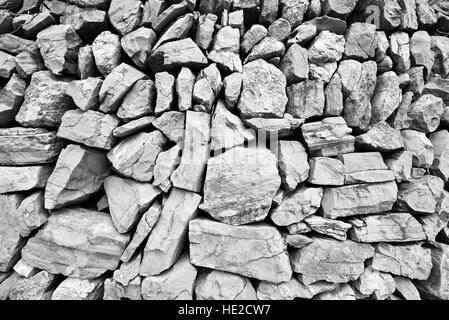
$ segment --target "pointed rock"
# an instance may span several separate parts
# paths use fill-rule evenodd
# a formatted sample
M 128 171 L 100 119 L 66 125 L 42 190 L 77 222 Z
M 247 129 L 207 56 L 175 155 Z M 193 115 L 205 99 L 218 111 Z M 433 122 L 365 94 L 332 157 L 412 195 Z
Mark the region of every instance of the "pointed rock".
M 153 276 L 157 275 L 173 266 L 180 256 L 184 246 L 188 230 L 189 221 L 193 219 L 197 214 L 198 206 L 201 200 L 201 196 L 195 193 L 175 188 L 173 188 L 170 193 L 157 222 L 150 234 L 145 247 L 142 261 L 139 272 L 140 276 Z
M 104 180 L 109 174 L 109 164 L 105 155 L 101 152 L 87 149 L 77 145 L 69 144 L 61 153 L 54 169 L 48 180 L 45 191 L 45 205 L 46 209 L 55 209 L 86 200 L 92 195 L 100 190 Z

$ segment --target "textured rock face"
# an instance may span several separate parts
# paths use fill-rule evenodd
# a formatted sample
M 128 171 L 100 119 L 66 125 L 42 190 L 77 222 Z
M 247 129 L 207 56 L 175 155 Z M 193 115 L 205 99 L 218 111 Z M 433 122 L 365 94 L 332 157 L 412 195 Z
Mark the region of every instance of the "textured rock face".
M 36 43 L 39 48 L 46 67 L 53 73 L 57 75 L 61 75 L 64 73 L 77 74 L 77 62 L 78 50 L 83 44 L 82 40 L 77 34 L 73 27 L 69 25 L 53 25 L 43 30 L 37 34 L 37 39 Z
M 141 182 L 150 182 L 153 177 L 153 172 L 155 163 L 157 156 L 162 150 L 168 139 L 159 131 L 154 131 L 149 133 L 139 133 L 126 138 L 114 147 L 107 155 L 109 160 L 112 164 L 114 169 L 125 177 L 129 177 Z
M 448 263 L 449 227 L 449 75 L 449 8 L 447 0 L 21 0 L 0 0 L 0 300 L 38 299 L 69 300 L 213 299 L 218 300 L 394 300 L 449 299 Z
M 54 169 L 47 183 L 45 193 L 45 205 L 46 209 L 55 209 L 85 200 L 100 189 L 103 183 L 104 178 L 109 175 L 109 167 L 105 155 L 101 152 L 94 151 L 75 145 L 68 145 L 61 153 Z
M 386 183 L 370 184 L 361 184 L 350 186 L 345 186 L 325 189 L 322 201 L 322 206 L 324 217 L 329 218 L 333 218 L 365 214 L 378 213 L 391 210 L 397 198 L 398 190 L 395 182 L 384 182 Z
M 281 118 L 284 114 L 287 103 L 287 98 L 285 90 L 286 82 L 284 74 L 272 65 L 262 60 L 258 60 L 247 63 L 244 67 L 243 74 L 242 90 L 237 107 L 244 118 L 268 117 Z
M 102 283 L 101 278 L 93 279 L 87 279 L 71 278 L 69 277 L 62 281 L 54 291 L 51 297 L 52 300 L 96 300 L 101 297 Z
M 269 150 L 260 148 L 250 148 L 236 147 L 214 158 L 209 159 L 207 166 L 206 176 L 204 186 L 204 198 L 201 209 L 207 212 L 220 221 L 234 225 L 240 225 L 263 220 L 267 215 L 274 197 L 281 183 L 276 164 L 276 158 Z M 257 186 L 257 191 L 248 188 L 249 185 Z
M 38 164 L 52 162 L 57 158 L 63 146 L 62 142 L 56 137 L 56 133 L 42 128 L 30 128 L 12 127 L 14 128 L 0 129 L 0 165 L 23 165 Z
M 57 133 L 57 136 L 65 139 L 81 143 L 89 147 L 93 147 L 108 150 L 112 148 L 116 141 L 115 137 L 113 135 L 114 129 L 118 127 L 119 121 L 115 116 L 102 114 L 104 113 L 91 110 L 84 112 L 80 110 L 71 110 L 66 112 L 62 118 L 61 125 Z
M 390 213 L 386 214 L 363 216 L 351 219 L 350 222 L 353 226 L 350 232 L 350 236 L 354 241 L 368 243 L 372 243 L 384 241 L 391 242 L 409 242 L 426 240 L 426 235 L 421 224 L 413 216 L 408 213 Z
M 86 279 L 98 277 L 108 270 L 114 270 L 118 265 L 120 257 L 129 240 L 129 235 L 119 234 L 116 230 L 109 215 L 81 208 L 77 207 L 54 211 L 43 228 L 34 237 L 30 239 L 22 250 L 22 257 L 28 264 L 55 274 L 62 274 L 79 278 Z
M 322 280 L 334 283 L 341 283 L 356 279 L 363 273 L 364 267 L 364 261 L 374 255 L 374 249 L 371 245 L 357 243 L 349 240 L 343 241 L 339 241 L 322 238 L 314 237 L 312 243 L 304 248 L 293 251 L 290 258 L 294 272 L 298 273 L 302 275 L 303 283 L 308 284 Z
M 198 300 L 256 300 L 256 292 L 248 278 L 231 273 L 215 270 L 206 270 L 198 275 L 195 286 L 195 295 Z
M 281 234 L 275 228 L 265 224 L 245 226 L 233 226 L 201 218 L 193 220 L 189 225 L 190 257 L 192 263 L 197 266 L 201 266 L 218 270 L 231 272 L 250 277 L 275 283 L 287 281 L 291 278 L 292 272 L 285 244 Z M 233 250 L 236 247 L 240 247 L 238 251 Z
M 192 300 L 193 298 L 194 285 L 197 274 L 196 268 L 190 264 L 188 255 L 182 255 L 179 259 L 170 269 L 158 275 L 145 277 L 142 281 L 141 290 L 142 298 L 145 300 Z
M 375 253 L 372 262 L 372 267 L 377 270 L 401 276 L 407 277 L 411 279 L 416 279 L 423 280 L 427 279 L 430 275 L 432 267 L 432 258 L 430 249 L 424 248 L 419 245 L 393 245 L 385 243 L 380 243 L 375 246 Z
M 15 118 L 18 123 L 26 127 L 47 127 L 51 128 L 58 127 L 61 122 L 61 118 L 65 112 L 74 107 L 73 100 L 64 92 L 70 80 L 54 76 L 50 71 L 40 71 L 33 74 L 29 85 L 25 93 L 24 102 L 20 108 Z
M 144 252 L 142 263 L 140 267 L 139 274 L 145 276 L 156 275 L 170 268 L 175 262 L 182 252 L 187 236 L 189 221 L 197 215 L 197 211 L 201 198 L 198 194 L 189 191 L 173 188 L 163 208 L 159 219 L 153 229 L 148 239 Z
M 150 206 L 152 202 L 159 194 L 160 190 L 150 184 L 141 183 L 132 180 L 124 179 L 114 176 L 109 176 L 104 181 L 104 187 L 108 200 L 112 220 L 115 226 L 120 233 L 126 233 L 137 223 L 141 216 Z

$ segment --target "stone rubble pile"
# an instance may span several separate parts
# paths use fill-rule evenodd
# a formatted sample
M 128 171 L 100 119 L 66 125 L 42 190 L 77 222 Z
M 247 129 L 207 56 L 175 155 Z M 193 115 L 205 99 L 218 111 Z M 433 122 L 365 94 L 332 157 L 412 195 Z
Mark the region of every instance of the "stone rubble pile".
M 383 300 L 449 299 L 449 105 L 449 2 L 437 0 L 0 0 L 0 247 L 0 299 L 62 300 L 121 299 L 252 299 Z

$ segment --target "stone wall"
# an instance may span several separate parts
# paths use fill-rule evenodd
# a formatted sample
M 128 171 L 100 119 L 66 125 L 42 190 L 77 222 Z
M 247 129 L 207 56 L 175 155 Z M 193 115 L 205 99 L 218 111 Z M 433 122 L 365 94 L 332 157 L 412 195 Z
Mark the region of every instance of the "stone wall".
M 449 2 L 435 0 L 0 0 L 0 265 L 0 299 L 263 299 L 407 299 L 449 299 L 449 194 L 445 188 L 449 174 Z

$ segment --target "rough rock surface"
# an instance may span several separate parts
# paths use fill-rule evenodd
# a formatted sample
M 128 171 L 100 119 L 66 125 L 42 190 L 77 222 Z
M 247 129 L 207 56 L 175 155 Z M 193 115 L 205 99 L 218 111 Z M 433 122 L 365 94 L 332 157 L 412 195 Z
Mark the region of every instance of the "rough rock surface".
M 197 299 L 272 300 L 394 300 L 449 299 L 449 193 L 446 189 L 449 175 L 449 6 L 445 0 L 0 0 L 0 299 L 95 300 Z
M 275 156 L 267 149 L 261 148 L 250 148 L 236 147 L 216 157 L 208 159 L 206 175 L 204 185 L 204 197 L 201 209 L 207 212 L 220 221 L 234 225 L 239 225 L 264 220 L 271 206 L 271 203 L 281 183 L 281 179 L 278 173 Z M 249 185 L 257 186 L 256 190 L 248 188 Z
M 115 228 L 109 215 L 81 208 L 77 207 L 58 210 L 52 213 L 45 225 L 34 237 L 30 239 L 22 250 L 22 257 L 28 264 L 55 274 L 60 274 L 86 279 L 98 277 L 108 270 L 114 270 L 118 267 L 120 256 L 129 240 L 129 235 L 118 233 Z
M 201 218 L 192 220 L 189 225 L 190 257 L 192 263 L 197 266 L 201 266 L 218 270 L 231 272 L 250 277 L 275 283 L 287 281 L 291 278 L 292 272 L 285 244 L 282 235 L 273 227 L 266 224 L 243 226 L 233 226 Z M 236 246 L 240 248 L 238 251 L 233 250 Z

